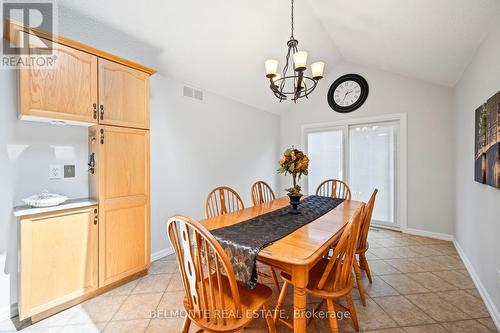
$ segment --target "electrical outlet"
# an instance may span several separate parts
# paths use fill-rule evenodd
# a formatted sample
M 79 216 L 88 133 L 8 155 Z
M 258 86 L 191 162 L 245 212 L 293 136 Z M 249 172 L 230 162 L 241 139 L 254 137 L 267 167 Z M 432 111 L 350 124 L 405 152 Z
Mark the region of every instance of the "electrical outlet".
M 75 165 L 64 165 L 64 178 L 74 178 L 75 176 Z
M 63 176 L 63 169 L 62 165 L 49 165 L 49 179 L 61 179 Z

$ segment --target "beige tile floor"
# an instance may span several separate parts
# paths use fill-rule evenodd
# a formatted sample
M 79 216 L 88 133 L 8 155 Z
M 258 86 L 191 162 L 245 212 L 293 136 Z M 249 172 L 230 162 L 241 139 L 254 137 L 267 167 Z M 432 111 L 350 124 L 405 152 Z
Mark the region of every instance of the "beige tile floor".
M 365 277 L 364 282 L 368 298 L 367 306 L 363 308 L 355 289 L 354 295 L 362 331 L 394 333 L 441 332 L 498 332 L 452 243 L 382 230 L 370 230 L 369 238 L 370 249 L 367 255 L 374 279 L 370 285 Z M 15 318 L 0 323 L 0 332 L 48 332 L 52 333 L 79 332 L 85 333 L 100 332 L 138 333 L 143 332 L 180 332 L 182 318 L 152 318 L 151 312 L 156 310 L 160 314 L 182 309 L 183 290 L 174 255 L 161 260 L 153 262 L 148 275 L 35 324 L 19 323 Z M 330 332 L 327 321 L 318 318 L 309 327 L 309 332 Z M 255 320 L 244 332 L 266 332 L 264 320 Z M 340 322 L 341 332 L 354 332 L 349 318 Z M 289 310 L 293 309 L 291 289 L 284 307 Z M 278 325 L 278 332 L 292 332 L 286 326 Z M 311 298 L 309 304 L 311 308 L 317 300 Z

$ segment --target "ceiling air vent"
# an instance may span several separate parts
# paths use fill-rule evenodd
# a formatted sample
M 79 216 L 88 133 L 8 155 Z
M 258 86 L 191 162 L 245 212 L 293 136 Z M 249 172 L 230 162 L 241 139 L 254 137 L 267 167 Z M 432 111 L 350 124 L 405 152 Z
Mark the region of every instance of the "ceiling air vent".
M 199 100 L 203 100 L 203 92 L 200 90 L 196 90 L 195 88 L 194 93 L 194 98 Z
M 183 89 L 183 94 L 185 97 L 189 97 L 193 98 L 194 94 L 194 89 L 190 87 L 186 86 L 184 86 Z
M 184 86 L 183 89 L 183 96 L 191 98 L 202 101 L 203 99 L 203 91 L 199 90 L 193 88 L 188 86 Z

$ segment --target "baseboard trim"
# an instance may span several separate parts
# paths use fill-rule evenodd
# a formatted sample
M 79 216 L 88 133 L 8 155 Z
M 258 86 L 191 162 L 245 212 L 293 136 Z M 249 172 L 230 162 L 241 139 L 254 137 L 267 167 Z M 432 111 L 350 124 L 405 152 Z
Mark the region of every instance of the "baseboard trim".
M 405 233 L 413 235 L 427 237 L 435 239 L 443 240 L 448 241 L 454 241 L 454 236 L 452 235 L 441 233 L 426 231 L 417 229 L 407 228 L 406 229 L 402 229 L 402 232 Z
M 471 263 L 468 259 L 463 250 L 455 239 L 453 242 L 456 249 L 465 266 L 475 285 L 480 294 L 482 299 L 485 304 L 487 309 L 497 328 L 500 332 L 500 311 L 496 307 L 482 283 L 479 277 Z
M 159 251 L 155 252 L 151 254 L 151 261 L 159 260 L 160 259 L 170 255 L 174 253 L 174 250 L 171 246 L 170 248 L 166 248 Z
M 0 310 L 0 321 L 8 320 L 9 319 L 14 317 L 18 315 L 18 305 L 19 304 L 15 303 L 8 306 L 6 306 L 1 309 Z

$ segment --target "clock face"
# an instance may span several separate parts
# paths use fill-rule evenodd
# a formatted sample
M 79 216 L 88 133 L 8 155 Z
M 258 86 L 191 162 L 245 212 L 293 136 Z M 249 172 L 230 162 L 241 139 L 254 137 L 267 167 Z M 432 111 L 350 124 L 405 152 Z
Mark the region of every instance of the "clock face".
M 361 96 L 361 89 L 360 84 L 352 80 L 347 80 L 342 83 L 335 88 L 334 93 L 334 100 L 337 105 L 345 107 L 351 106 L 358 101 Z
M 367 98 L 369 89 L 368 84 L 364 78 L 356 74 L 347 74 L 337 79 L 330 87 L 327 97 L 330 107 L 334 110 L 341 113 L 345 113 L 353 111 L 360 107 L 364 103 Z

